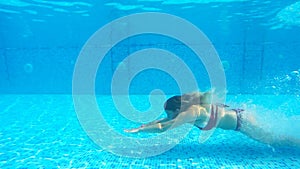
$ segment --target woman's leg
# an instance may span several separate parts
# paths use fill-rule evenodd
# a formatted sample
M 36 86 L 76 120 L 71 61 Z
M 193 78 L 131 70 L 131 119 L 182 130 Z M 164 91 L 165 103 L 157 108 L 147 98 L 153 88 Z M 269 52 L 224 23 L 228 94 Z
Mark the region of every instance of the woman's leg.
M 242 121 L 241 132 L 251 138 L 260 142 L 271 145 L 276 146 L 295 146 L 300 148 L 300 138 L 294 137 L 284 133 L 277 133 L 273 131 L 272 130 L 272 124 L 270 125 L 266 125 L 261 121 L 257 120 L 257 116 L 256 118 L 255 115 L 248 112 L 245 112 L 242 116 Z M 277 122 L 280 123 L 280 122 L 281 121 Z

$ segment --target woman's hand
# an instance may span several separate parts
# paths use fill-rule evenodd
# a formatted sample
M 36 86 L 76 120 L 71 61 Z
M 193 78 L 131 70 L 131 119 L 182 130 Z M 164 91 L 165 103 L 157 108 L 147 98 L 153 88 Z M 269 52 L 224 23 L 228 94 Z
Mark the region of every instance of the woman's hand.
M 141 129 L 143 126 L 142 126 L 138 128 L 128 129 L 124 129 L 124 132 L 129 133 L 138 133 Z

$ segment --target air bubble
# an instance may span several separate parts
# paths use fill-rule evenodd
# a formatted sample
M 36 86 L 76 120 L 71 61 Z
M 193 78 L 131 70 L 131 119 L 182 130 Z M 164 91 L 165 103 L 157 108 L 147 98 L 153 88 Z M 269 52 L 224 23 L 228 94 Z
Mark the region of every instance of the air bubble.
M 290 73 L 291 75 L 297 77 L 295 76 L 299 76 L 299 72 L 297 71 L 293 71 Z
M 285 80 L 290 81 L 292 78 L 288 75 L 286 75 Z
M 29 63 L 28 63 L 24 65 L 23 68 L 26 73 L 32 73 L 33 71 L 33 65 Z
M 223 60 L 225 61 L 222 61 L 222 65 L 224 70 L 227 71 L 229 68 L 230 70 L 230 64 L 227 60 Z

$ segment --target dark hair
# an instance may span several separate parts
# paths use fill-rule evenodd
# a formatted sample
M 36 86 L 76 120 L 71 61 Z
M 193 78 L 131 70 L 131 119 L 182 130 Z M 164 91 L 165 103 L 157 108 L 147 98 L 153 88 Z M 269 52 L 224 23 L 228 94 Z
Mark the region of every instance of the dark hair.
M 209 91 L 204 93 L 199 92 L 195 92 L 182 95 L 183 96 L 174 96 L 168 99 L 165 103 L 164 108 L 165 110 L 169 110 L 175 112 L 176 110 L 180 110 L 180 112 L 184 111 L 193 105 L 198 105 L 207 104 L 211 102 L 211 94 L 213 94 Z
M 167 110 L 176 111 L 178 108 L 178 111 L 181 107 L 181 96 L 174 96 L 170 98 L 165 102 L 164 109 Z

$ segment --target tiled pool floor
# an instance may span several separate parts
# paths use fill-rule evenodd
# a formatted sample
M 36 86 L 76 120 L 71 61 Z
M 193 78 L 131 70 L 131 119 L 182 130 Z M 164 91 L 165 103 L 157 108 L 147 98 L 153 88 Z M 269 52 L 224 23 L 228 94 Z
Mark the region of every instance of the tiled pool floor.
M 189 134 L 182 142 L 169 151 L 157 156 L 142 159 L 134 158 L 126 158 L 114 155 L 105 151 L 93 143 L 87 136 L 80 126 L 75 113 L 72 100 L 72 96 L 68 95 L 2 95 L 0 102 L 0 168 L 36 168 L 40 167 L 49 168 L 263 168 L 300 168 L 300 150 L 290 147 L 271 147 L 252 140 L 238 132 L 217 130 L 207 142 L 201 144 L 197 141 L 200 131 L 195 128 Z M 115 125 L 121 125 L 115 122 Z

